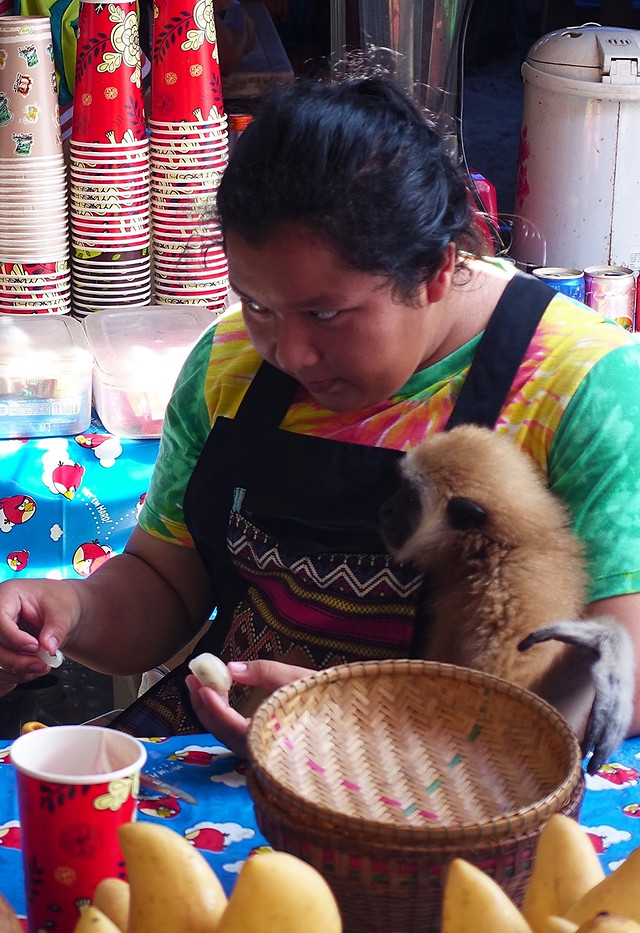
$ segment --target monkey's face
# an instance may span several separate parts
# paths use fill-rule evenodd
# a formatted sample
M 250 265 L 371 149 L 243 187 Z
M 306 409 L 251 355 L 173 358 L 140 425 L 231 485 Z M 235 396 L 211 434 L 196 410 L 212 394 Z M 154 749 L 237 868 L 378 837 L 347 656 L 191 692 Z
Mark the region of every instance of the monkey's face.
M 413 562 L 420 567 L 430 563 L 430 555 L 434 547 L 444 546 L 457 533 L 466 533 L 482 527 L 488 519 L 487 512 L 479 503 L 463 496 L 449 494 L 441 489 L 426 476 L 415 471 L 413 461 L 409 454 L 403 465 L 400 484 L 397 490 L 381 507 L 380 520 L 383 539 L 389 551 L 396 560 Z
M 427 437 L 401 459 L 399 486 L 396 493 L 381 507 L 380 518 L 382 535 L 389 552 L 397 561 L 410 562 L 424 571 L 479 554 L 489 546 L 497 545 L 504 549 L 519 547 L 548 533 L 548 529 L 566 522 L 564 507 L 553 497 L 528 457 L 508 438 L 476 425 L 461 425 L 448 432 L 438 432 Z

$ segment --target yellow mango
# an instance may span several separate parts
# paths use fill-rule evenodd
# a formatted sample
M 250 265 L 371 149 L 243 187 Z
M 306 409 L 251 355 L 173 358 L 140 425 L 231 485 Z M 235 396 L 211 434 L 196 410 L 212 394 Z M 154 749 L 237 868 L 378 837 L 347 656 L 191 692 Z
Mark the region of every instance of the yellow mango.
M 336 900 L 326 880 L 314 867 L 293 855 L 278 851 L 268 851 L 254 854 L 242 865 L 225 910 L 220 920 L 217 933 L 304 933 L 342 933 L 342 920 Z
M 594 918 L 601 913 L 607 913 L 629 918 L 640 924 L 640 899 L 638 895 L 640 884 L 640 847 L 634 850 L 616 869 L 574 903 L 564 914 L 569 919 L 581 925 Z
M 90 905 L 83 909 L 77 922 L 74 928 L 74 933 L 119 933 L 119 928 L 104 914 L 97 908 L 92 905 Z
M 522 912 L 535 933 L 542 933 L 544 922 L 549 915 L 564 916 L 569 908 L 592 888 L 604 879 L 605 874 L 597 854 L 586 832 L 570 817 L 558 813 L 552 815 L 541 832 L 530 878 L 523 899 Z
M 578 933 L 640 933 L 640 925 L 633 920 L 623 916 L 607 913 L 600 913 L 582 925 L 578 929 Z
M 92 904 L 104 913 L 123 933 L 127 931 L 130 902 L 130 887 L 128 882 L 121 878 L 109 877 L 99 882 L 95 890 Z
M 519 910 L 499 885 L 486 873 L 462 858 L 454 858 L 447 868 L 444 884 L 441 933 L 524 933 L 532 933 L 531 928 Z
M 0 892 L 0 929 L 1 933 L 23 933 L 23 927 L 12 907 L 3 895 Z
M 167 826 L 145 822 L 131 822 L 120 827 L 118 835 L 126 864 L 130 890 L 129 920 L 127 933 L 216 933 L 219 921 L 228 900 L 219 880 L 204 856 L 181 835 Z
M 535 933 L 577 933 L 578 925 L 570 921 L 565 918 L 554 915 L 549 915 L 543 919 Z

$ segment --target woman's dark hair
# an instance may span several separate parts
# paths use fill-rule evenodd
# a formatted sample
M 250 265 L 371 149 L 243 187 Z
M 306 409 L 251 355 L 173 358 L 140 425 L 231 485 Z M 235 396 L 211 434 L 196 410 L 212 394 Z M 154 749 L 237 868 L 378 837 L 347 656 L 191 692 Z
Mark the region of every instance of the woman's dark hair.
M 253 120 L 240 136 L 217 191 L 217 212 L 223 235 L 233 230 L 254 247 L 262 246 L 272 232 L 286 223 L 298 223 L 328 241 L 348 267 L 386 275 L 404 296 L 410 296 L 439 269 L 446 247 L 453 241 L 457 249 L 477 250 L 480 243 L 464 173 L 447 151 L 442 137 L 414 103 L 388 78 L 377 76 L 328 84 L 305 80 L 268 94 Z

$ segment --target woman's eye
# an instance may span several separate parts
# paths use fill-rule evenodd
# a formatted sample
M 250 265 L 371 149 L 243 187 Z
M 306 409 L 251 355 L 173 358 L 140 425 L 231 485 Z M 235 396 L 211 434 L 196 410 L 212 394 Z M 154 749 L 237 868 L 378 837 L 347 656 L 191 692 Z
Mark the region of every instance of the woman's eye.
M 317 320 L 324 321 L 331 320 L 337 317 L 340 313 L 340 311 L 313 311 L 315 312 L 310 312 L 311 316 Z
M 259 305 L 257 302 L 244 298 L 246 299 L 242 299 L 242 303 L 247 310 L 253 313 L 260 313 L 266 310 L 263 306 Z

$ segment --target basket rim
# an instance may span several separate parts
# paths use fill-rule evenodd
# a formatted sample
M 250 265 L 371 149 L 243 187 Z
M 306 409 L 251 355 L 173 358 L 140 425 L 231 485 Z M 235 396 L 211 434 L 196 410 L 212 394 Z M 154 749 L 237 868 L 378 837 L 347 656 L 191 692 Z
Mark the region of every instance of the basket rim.
M 374 859 L 382 858 L 404 862 L 427 857 L 432 861 L 440 858 L 444 861 L 472 850 L 476 859 L 486 857 L 486 853 L 503 853 L 508 849 L 538 837 L 547 820 L 543 820 L 525 829 L 515 828 L 513 833 L 505 837 L 456 837 L 407 842 L 390 834 L 373 839 L 346 833 L 335 833 L 331 835 L 317 826 L 296 821 L 292 814 L 267 797 L 257 781 L 254 773 L 250 769 L 247 774 L 247 786 L 252 798 L 258 822 L 268 819 L 274 820 L 301 841 L 331 851 L 348 851 L 352 855 L 367 855 Z M 584 795 L 584 779 L 576 786 L 563 807 L 552 812 L 564 813 L 569 808 L 577 814 Z
M 383 661 L 361 661 L 344 663 L 307 675 L 276 690 L 259 705 L 250 720 L 247 741 L 250 767 L 264 797 L 280 809 L 288 804 L 295 808 L 297 818 L 311 826 L 320 818 L 329 832 L 353 832 L 379 840 L 393 839 L 400 845 L 434 844 L 438 841 L 465 842 L 475 839 L 504 839 L 530 830 L 568 803 L 582 778 L 582 757 L 578 740 L 570 725 L 552 705 L 527 689 L 498 677 L 468 668 L 441 662 L 416 659 L 392 659 Z M 524 703 L 537 712 L 555 729 L 566 744 L 568 761 L 565 778 L 552 792 L 529 804 L 485 820 L 452 824 L 403 825 L 372 820 L 336 811 L 298 795 L 263 766 L 259 748 L 261 731 L 281 706 L 315 688 L 342 680 L 373 677 L 379 674 L 395 674 L 436 676 L 478 687 L 489 687 L 499 693 Z

